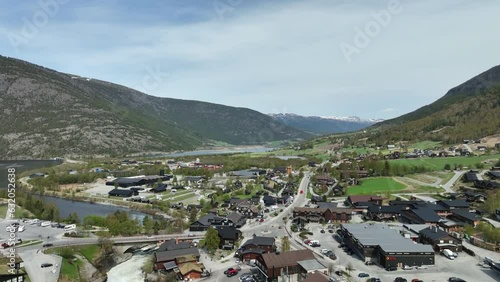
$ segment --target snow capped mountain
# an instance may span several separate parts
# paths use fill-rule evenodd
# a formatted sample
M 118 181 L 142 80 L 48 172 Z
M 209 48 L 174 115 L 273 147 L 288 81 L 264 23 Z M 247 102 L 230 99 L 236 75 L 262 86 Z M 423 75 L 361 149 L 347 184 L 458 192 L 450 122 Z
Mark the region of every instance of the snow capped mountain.
M 347 132 L 359 130 L 367 127 L 378 122 L 384 121 L 381 119 L 364 119 L 354 116 L 347 117 L 325 116 L 303 116 L 291 113 L 280 113 L 278 114 L 268 114 L 273 118 L 290 126 L 298 128 L 312 133 L 321 134 Z

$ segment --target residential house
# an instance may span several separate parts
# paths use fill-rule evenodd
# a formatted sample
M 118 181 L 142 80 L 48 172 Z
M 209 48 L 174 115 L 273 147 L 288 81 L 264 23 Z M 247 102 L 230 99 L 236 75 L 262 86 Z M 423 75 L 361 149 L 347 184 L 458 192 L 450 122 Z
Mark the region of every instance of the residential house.
M 439 222 L 438 222 L 437 226 L 449 233 L 455 232 L 459 232 L 463 231 L 463 227 L 465 226 L 465 223 L 461 221 L 457 221 L 449 219 L 446 219 Z
M 371 220 L 379 221 L 390 220 L 394 220 L 399 218 L 404 207 L 400 205 L 387 206 L 383 205 L 382 206 L 373 204 L 368 207 L 366 217 L 370 219 Z
M 468 210 L 470 205 L 469 204 L 469 203 L 464 200 L 460 199 L 456 199 L 458 200 L 448 200 L 438 201 L 437 204 L 442 206 L 447 209 L 451 211 L 452 210 L 461 209 Z
M 346 201 L 346 202 L 348 205 L 356 207 L 358 202 L 370 202 L 381 206 L 383 198 L 378 196 L 360 195 L 351 195 L 350 197 L 349 195 Z
M 443 219 L 431 208 L 429 207 L 422 207 L 420 208 L 416 208 L 405 210 L 402 211 L 402 216 L 403 220 L 413 224 L 428 224 L 435 225 L 440 221 Z
M 324 216 L 326 224 L 327 223 L 331 223 L 335 222 L 346 223 L 350 221 L 351 221 L 354 210 L 349 208 L 333 208 L 331 207 L 326 209 Z
M 436 226 L 432 226 L 427 228 L 420 231 L 419 238 L 420 242 L 426 244 L 432 245 L 435 251 L 439 251 L 445 249 L 449 249 L 452 251 L 457 252 L 462 251 L 462 241 L 455 237 L 442 230 Z
M 222 249 L 234 249 L 236 242 L 240 239 L 241 235 L 241 231 L 237 229 L 233 226 L 218 226 L 217 229 L 220 240 L 220 246 L 218 246 Z
M 164 242 L 158 247 L 157 252 L 168 251 L 176 250 L 181 249 L 186 249 L 191 247 L 191 243 L 183 241 L 181 243 L 179 240 L 175 239 L 171 239 Z
M 331 281 L 328 276 L 324 273 L 318 271 L 313 273 L 307 274 L 307 277 L 303 280 L 300 281 L 302 282 L 329 282 Z
M 229 222 L 228 226 L 233 226 L 237 228 L 239 228 L 243 226 L 246 223 L 246 219 L 244 215 L 240 213 L 236 212 L 231 212 L 233 213 L 228 214 L 227 218 Z
M 268 195 L 264 195 L 262 200 L 263 200 L 265 206 L 272 206 L 277 204 L 277 199 L 274 197 Z
M 477 188 L 481 189 L 492 190 L 500 188 L 500 183 L 495 181 L 485 180 L 478 180 L 474 181 L 474 187 Z
M 186 262 L 186 260 L 193 261 L 198 261 L 200 256 L 199 250 L 195 247 L 180 249 L 165 251 L 154 252 L 155 270 L 161 270 L 165 268 L 164 264 L 170 262 L 175 262 L 178 266 L 180 261 Z
M 488 197 L 484 194 L 483 193 L 479 193 L 467 191 L 467 192 L 464 193 L 464 197 L 466 198 L 466 201 L 471 202 L 480 202 L 480 203 L 484 202 L 487 198 Z
M 296 250 L 282 253 L 278 254 L 274 253 L 265 253 L 258 257 L 256 261 L 256 265 L 259 271 L 259 275 L 267 281 L 275 281 L 281 277 L 285 271 L 288 275 L 297 275 L 300 271 L 298 262 L 311 259 L 315 259 L 313 252 L 308 249 L 303 250 Z
M 192 279 L 197 279 L 202 278 L 202 275 L 204 271 L 203 264 L 202 264 L 195 262 L 188 262 L 182 264 L 178 267 L 180 275 L 184 281 L 192 281 Z
M 465 173 L 462 178 L 462 181 L 467 183 L 470 182 L 474 182 L 479 180 L 477 173 L 470 171 L 466 173 Z
M 209 213 L 204 216 L 200 218 L 196 221 L 190 225 L 190 231 L 205 231 L 211 226 L 227 225 L 229 224 L 226 217 L 221 217 L 213 213 Z
M 457 221 L 466 223 L 475 227 L 482 219 L 482 217 L 474 213 L 471 213 L 467 210 L 463 210 L 459 209 L 461 210 L 454 210 L 451 216 L 451 218 L 455 219 Z
M 189 183 L 187 184 L 194 186 L 194 185 L 198 186 L 202 184 L 205 179 L 205 177 L 203 176 L 187 176 L 183 179 L 185 180 Z
M 486 174 L 493 179 L 500 179 L 500 171 L 490 171 Z
M 299 207 L 295 207 L 293 211 L 293 214 L 294 220 L 305 220 L 305 222 L 320 222 L 321 220 L 325 220 L 325 213 L 327 209 L 325 208 L 317 208 Z
M 276 251 L 275 239 L 272 237 L 265 237 L 257 236 L 254 234 L 252 239 L 247 240 L 244 244 L 242 244 L 237 253 L 241 260 L 245 261 L 255 259 L 259 256 L 264 253 L 272 253 Z

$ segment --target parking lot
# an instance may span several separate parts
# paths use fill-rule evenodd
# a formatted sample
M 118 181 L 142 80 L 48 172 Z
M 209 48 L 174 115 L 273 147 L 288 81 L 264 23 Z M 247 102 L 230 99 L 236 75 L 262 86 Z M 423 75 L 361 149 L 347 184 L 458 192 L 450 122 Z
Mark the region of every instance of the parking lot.
M 480 266 L 478 259 L 463 252 L 459 253 L 459 257 L 452 261 L 443 256 L 436 254 L 435 259 L 435 265 L 430 266 L 426 269 L 420 269 L 388 271 L 377 265 L 365 265 L 364 262 L 354 255 L 349 255 L 341 248 L 339 248 L 339 242 L 334 239 L 334 234 L 329 233 L 326 227 L 319 224 L 312 224 L 307 225 L 314 235 L 309 237 L 320 241 L 321 247 L 314 248 L 319 253 L 320 249 L 328 249 L 333 251 L 337 257 L 337 260 L 324 259 L 329 264 L 333 264 L 335 270 L 345 270 L 349 263 L 355 269 L 350 271 L 351 281 L 366 281 L 367 278 L 359 278 L 359 273 L 366 273 L 370 275 L 368 278 L 372 277 L 380 278 L 383 281 L 393 282 L 396 277 L 401 277 L 405 278 L 409 281 L 416 278 L 426 282 L 429 281 L 448 281 L 448 277 L 458 277 L 470 282 L 480 281 L 483 282 L 489 282 L 500 281 L 500 276 L 493 270 L 486 268 Z M 319 232 L 323 229 L 325 233 Z M 340 278 L 334 274 L 333 277 Z
M 10 233 L 6 231 L 7 226 L 11 226 L 11 223 L 16 222 L 20 223 L 20 225 L 25 226 L 25 230 L 22 232 L 16 232 L 16 239 L 22 239 L 23 241 L 34 240 L 40 240 L 45 242 L 49 242 L 58 238 L 62 237 L 65 232 L 64 229 L 56 228 L 49 226 L 44 227 L 20 222 L 17 220 L 10 220 L 0 219 L 0 244 L 8 241 Z

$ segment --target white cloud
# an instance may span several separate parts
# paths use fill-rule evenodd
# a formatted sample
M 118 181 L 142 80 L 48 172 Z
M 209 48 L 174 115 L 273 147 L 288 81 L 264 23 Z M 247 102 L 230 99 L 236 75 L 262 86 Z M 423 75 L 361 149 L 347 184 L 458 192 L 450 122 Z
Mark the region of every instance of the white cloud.
M 454 0 L 440 1 L 402 2 L 403 9 L 349 65 L 338 47 L 340 42 L 353 40 L 355 26 L 362 26 L 372 19 L 371 12 L 387 8 L 387 1 L 338 4 L 328 1 L 269 2 L 252 8 L 241 5 L 236 8 L 228 19 L 221 21 L 213 10 L 213 19 L 182 23 L 160 22 L 144 24 L 117 20 L 109 21 L 104 16 L 114 11 L 104 9 L 89 21 L 84 13 L 74 17 L 77 21 L 62 22 L 56 18 L 30 42 L 18 57 L 63 71 L 108 80 L 140 89 L 148 67 L 157 67 L 170 74 L 154 89 L 147 89 L 154 95 L 186 99 L 192 99 L 252 108 L 265 113 L 284 108 L 299 114 L 351 116 L 390 118 L 395 114 L 407 112 L 436 100 L 452 87 L 500 62 L 500 38 L 495 37 L 500 3 L 492 1 L 476 1 L 465 6 L 457 6 Z M 8 56 L 11 49 L 0 42 L 0 52 Z M 188 14 L 192 7 L 181 10 L 178 14 Z M 206 15 L 207 11 L 197 12 L 192 13 Z

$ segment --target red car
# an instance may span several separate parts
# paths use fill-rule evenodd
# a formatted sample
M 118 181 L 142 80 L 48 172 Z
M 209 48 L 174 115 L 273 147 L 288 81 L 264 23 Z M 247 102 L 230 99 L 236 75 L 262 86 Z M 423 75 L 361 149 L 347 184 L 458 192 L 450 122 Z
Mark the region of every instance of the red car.
M 4 248 L 8 248 L 9 246 L 9 244 L 5 243 L 4 243 L 0 245 Z
M 259 223 L 260 222 L 264 222 L 264 219 L 260 219 Z
M 300 190 L 300 194 L 303 194 L 305 192 L 302 190 Z
M 236 269 L 232 269 L 228 271 L 226 275 L 228 277 L 234 276 L 238 274 L 238 270 Z

